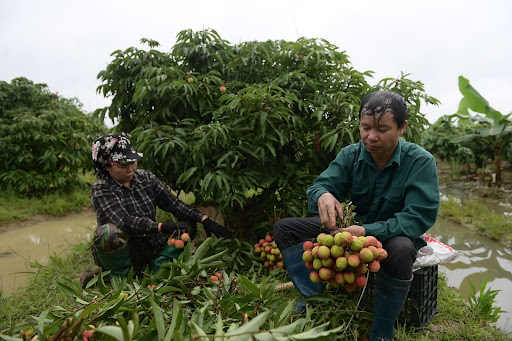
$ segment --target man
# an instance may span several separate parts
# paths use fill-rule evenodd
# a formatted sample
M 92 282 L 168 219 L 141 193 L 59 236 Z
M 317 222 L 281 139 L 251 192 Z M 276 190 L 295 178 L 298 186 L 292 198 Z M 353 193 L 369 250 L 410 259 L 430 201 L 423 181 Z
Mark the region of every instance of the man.
M 322 293 L 322 284 L 309 281 L 309 271 L 302 260 L 302 242 L 316 237 L 321 231 L 336 234 L 336 216 L 342 217 L 341 202 L 350 199 L 355 207 L 356 219 L 364 225 L 353 225 L 343 229 L 357 236 L 371 235 L 380 240 L 389 257 L 381 261 L 381 268 L 376 278 L 371 340 L 392 340 L 395 319 L 400 312 L 407 297 L 413 275 L 413 266 L 417 250 L 427 244 L 421 237 L 436 221 L 440 200 L 436 164 L 432 155 L 416 144 L 405 142 L 401 137 L 407 125 L 408 110 L 407 105 L 401 96 L 391 91 L 377 91 L 366 96 L 362 101 L 359 112 L 361 142 L 343 148 L 336 158 L 307 191 L 309 211 L 320 216 L 307 218 L 288 218 L 278 221 L 274 226 L 274 233 L 277 244 L 281 251 L 290 276 L 296 288 L 305 296 Z M 299 300 L 296 309 L 304 309 L 304 304 Z

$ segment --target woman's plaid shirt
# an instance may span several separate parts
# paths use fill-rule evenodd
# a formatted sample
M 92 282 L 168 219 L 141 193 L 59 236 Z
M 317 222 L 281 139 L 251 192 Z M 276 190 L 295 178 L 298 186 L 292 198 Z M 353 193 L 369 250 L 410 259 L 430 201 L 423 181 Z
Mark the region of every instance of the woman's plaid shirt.
M 155 221 L 157 207 L 175 216 L 179 221 L 200 222 L 203 216 L 198 210 L 186 204 L 173 195 L 167 187 L 151 172 L 138 169 L 132 181 L 130 189 L 111 178 L 98 180 L 92 185 L 91 195 L 92 205 L 96 213 L 98 226 L 108 223 L 113 223 L 128 234 L 133 239 L 139 240 L 139 244 L 162 245 L 166 243 L 167 237 L 157 231 L 159 223 Z

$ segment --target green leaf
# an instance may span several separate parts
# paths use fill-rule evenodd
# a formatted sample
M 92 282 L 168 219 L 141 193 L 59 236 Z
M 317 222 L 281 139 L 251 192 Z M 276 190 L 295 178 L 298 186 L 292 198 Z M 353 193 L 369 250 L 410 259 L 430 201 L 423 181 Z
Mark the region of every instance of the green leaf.
M 304 341 L 309 340 L 313 341 L 322 340 L 332 340 L 338 333 L 341 330 L 345 327 L 344 324 L 336 328 L 329 330 L 324 329 L 330 324 L 328 322 L 318 326 L 310 329 L 304 332 L 290 336 L 289 340 L 300 340 Z
M 183 320 L 183 315 L 179 301 L 175 298 L 173 300 L 172 306 L 173 304 L 172 317 L 171 322 L 167 330 L 166 336 L 165 337 L 165 341 L 169 341 L 173 339 L 173 336 L 175 331 L 180 329 L 182 320 Z
M 287 340 L 289 336 L 293 334 L 301 325 L 302 321 L 299 319 L 290 324 L 288 324 L 278 328 L 271 329 L 268 331 L 256 334 L 254 336 L 255 339 L 261 341 L 285 340 Z
M 159 340 L 163 340 L 165 335 L 165 326 L 163 316 L 160 308 L 156 303 L 152 294 L 149 298 L 149 299 L 152 309 L 155 321 L 158 334 L 158 338 Z
M 124 341 L 123 331 L 122 331 L 121 327 L 113 326 L 103 326 L 95 329 L 96 334 L 97 333 L 101 333 L 107 335 L 108 335 L 119 341 Z
M 268 113 L 264 111 L 260 112 L 260 125 L 262 137 L 265 137 L 266 127 L 266 123 L 268 115 Z
M 258 296 L 260 295 L 260 291 L 258 287 L 247 278 L 243 276 L 239 276 L 239 278 L 242 283 L 248 291 L 252 293 L 253 295 Z
M 253 332 L 258 330 L 265 322 L 267 318 L 271 311 L 266 311 L 261 313 L 247 323 L 243 325 L 236 329 L 232 330 L 225 334 L 226 337 L 233 336 L 228 339 L 230 340 L 243 341 L 247 340 L 248 341 L 252 339 L 252 334 L 248 332 Z
M 469 80 L 463 77 L 464 76 L 459 76 L 459 90 L 463 95 L 468 108 L 476 112 L 486 114 L 486 116 L 489 114 L 494 117 L 500 117 L 501 115 L 500 113 L 490 107 L 488 101 L 482 96 L 469 84 Z
M 187 181 L 190 176 L 194 174 L 198 168 L 199 167 L 191 167 L 177 179 L 176 183 L 179 184 Z

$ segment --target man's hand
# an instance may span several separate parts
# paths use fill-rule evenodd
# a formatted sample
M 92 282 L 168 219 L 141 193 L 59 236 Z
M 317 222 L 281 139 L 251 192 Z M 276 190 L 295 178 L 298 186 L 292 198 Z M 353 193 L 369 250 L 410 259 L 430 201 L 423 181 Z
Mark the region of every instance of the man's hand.
M 354 236 L 365 236 L 366 234 L 365 228 L 363 226 L 357 225 L 352 225 L 346 228 L 337 229 L 331 232 L 331 235 L 334 235 L 339 232 L 343 232 L 345 231 L 349 232 Z
M 327 192 L 320 196 L 317 203 L 320 217 L 322 224 L 332 231 L 336 228 L 336 220 L 337 216 L 343 219 L 343 211 L 340 203 L 331 193 Z

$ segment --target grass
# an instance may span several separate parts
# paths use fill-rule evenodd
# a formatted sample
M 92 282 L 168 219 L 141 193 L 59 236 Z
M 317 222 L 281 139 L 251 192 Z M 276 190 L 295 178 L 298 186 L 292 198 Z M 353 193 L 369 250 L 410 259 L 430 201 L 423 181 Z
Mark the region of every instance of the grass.
M 60 216 L 75 212 L 79 212 L 86 208 L 91 208 L 90 193 L 90 188 L 88 185 L 86 188 L 69 193 L 62 193 L 56 192 L 47 194 L 40 197 L 22 197 L 10 192 L 4 192 L 0 193 L 0 225 L 23 221 L 39 215 Z M 90 185 L 94 182 L 94 175 L 90 173 L 79 176 Z
M 463 204 L 459 201 L 452 197 L 447 200 L 441 202 L 440 210 L 440 214 L 467 225 L 479 233 L 488 237 L 494 240 L 498 240 L 507 245 L 512 245 L 512 220 L 503 214 L 496 213 L 489 209 L 486 205 L 482 205 L 478 200 L 465 200 Z

